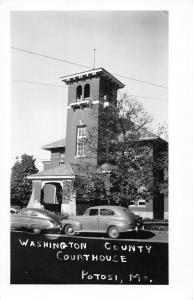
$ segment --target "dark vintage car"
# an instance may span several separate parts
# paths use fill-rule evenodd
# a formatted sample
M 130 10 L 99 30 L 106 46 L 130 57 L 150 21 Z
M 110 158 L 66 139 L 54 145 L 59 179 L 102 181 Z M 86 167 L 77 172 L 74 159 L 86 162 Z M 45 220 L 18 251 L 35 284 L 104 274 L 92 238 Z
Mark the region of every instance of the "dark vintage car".
M 83 215 L 70 217 L 62 220 L 62 225 L 64 232 L 68 235 L 73 235 L 76 233 L 84 232 L 88 232 L 107 233 L 109 238 L 113 238 L 115 239 L 119 237 L 120 233 L 130 231 L 137 231 L 143 229 L 143 225 L 142 218 L 134 214 L 126 208 L 118 206 L 94 206 L 96 207 L 91 207 L 87 209 Z
M 39 233 L 44 230 L 59 231 L 61 230 L 61 223 L 58 218 L 55 214 L 47 210 L 44 210 L 32 208 L 24 208 L 19 211 L 17 211 L 13 214 L 11 214 L 11 228 L 14 229 L 29 229 L 33 230 L 34 233 Z

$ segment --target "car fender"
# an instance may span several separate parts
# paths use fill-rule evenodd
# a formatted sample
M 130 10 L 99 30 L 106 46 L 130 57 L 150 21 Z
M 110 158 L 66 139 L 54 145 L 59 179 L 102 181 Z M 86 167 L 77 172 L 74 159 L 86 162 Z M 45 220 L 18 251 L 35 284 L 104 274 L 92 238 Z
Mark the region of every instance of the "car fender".
M 79 231 L 83 228 L 82 227 L 81 223 L 77 220 L 74 220 L 66 219 L 62 221 L 62 228 L 64 229 L 66 226 L 67 225 L 69 224 L 73 226 L 74 231 Z
M 124 232 L 129 229 L 130 225 L 129 223 L 123 220 L 109 220 L 107 223 L 107 232 L 108 230 L 111 226 L 116 226 L 119 230 L 120 232 Z

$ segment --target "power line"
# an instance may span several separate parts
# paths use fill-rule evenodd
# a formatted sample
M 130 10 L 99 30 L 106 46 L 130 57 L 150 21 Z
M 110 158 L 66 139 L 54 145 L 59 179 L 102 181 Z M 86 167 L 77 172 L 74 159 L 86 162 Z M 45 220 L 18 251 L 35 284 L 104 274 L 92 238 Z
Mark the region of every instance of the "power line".
M 167 89 L 167 87 L 162 85 L 157 84 L 145 81 L 139 80 L 134 78 L 128 77 L 124 75 L 117 74 L 113 74 L 113 75 L 125 78 L 131 80 L 136 81 L 141 83 L 146 84 L 153 86 L 159 87 L 162 88 Z
M 32 81 L 18 80 L 14 79 L 11 81 L 16 82 L 22 83 L 26 84 L 24 83 L 37 85 L 46 86 L 57 87 L 64 88 L 68 88 L 65 86 L 52 84 L 46 83 L 36 82 Z
M 57 87 L 62 88 L 67 88 L 69 87 L 58 85 L 47 83 L 37 82 L 33 81 L 21 80 L 14 79 L 11 81 L 15 82 L 27 84 L 31 84 L 45 86 Z M 132 95 L 129 96 L 133 96 L 139 98 L 150 99 L 154 100 L 167 101 L 167 99 L 165 98 L 152 97 L 142 96 L 132 94 Z
M 151 97 L 144 96 L 134 95 L 130 95 L 135 97 L 138 98 L 148 99 L 152 100 L 150 99 L 155 100 L 165 101 L 169 100 L 165 98 Z
M 11 46 L 12 49 L 24 52 L 26 53 L 35 55 L 50 59 L 66 63 L 86 68 L 91 69 L 91 68 L 92 67 L 79 64 L 62 59 L 46 55 L 32 51 L 31 51 L 24 49 Z M 150 82 L 141 80 L 134 78 L 119 74 L 112 73 L 112 75 L 118 76 L 123 78 L 138 82 L 145 84 L 146 84 L 157 87 L 167 89 L 167 87 L 165 86 Z
M 27 50 L 20 48 L 14 47 L 10 47 L 13 49 L 24 52 L 26 53 L 35 55 L 50 59 L 56 60 L 57 61 L 64 62 L 70 64 L 71 64 L 82 67 L 87 68 L 89 69 L 90 67 L 79 64 L 72 62 L 62 59 L 50 56 L 35 52 Z

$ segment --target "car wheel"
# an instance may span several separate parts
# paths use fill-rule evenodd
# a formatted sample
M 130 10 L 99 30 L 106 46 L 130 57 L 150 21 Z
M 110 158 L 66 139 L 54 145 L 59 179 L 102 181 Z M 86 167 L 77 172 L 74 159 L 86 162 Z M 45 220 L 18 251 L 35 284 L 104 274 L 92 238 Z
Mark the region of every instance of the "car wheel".
M 118 228 L 115 226 L 111 226 L 108 230 L 108 237 L 111 238 L 117 239 L 118 238 L 120 234 Z
M 33 232 L 37 234 L 40 234 L 41 233 L 41 229 L 33 228 Z
M 72 236 L 74 235 L 74 230 L 72 225 L 68 224 L 67 226 L 66 224 L 65 230 L 64 230 L 67 235 Z

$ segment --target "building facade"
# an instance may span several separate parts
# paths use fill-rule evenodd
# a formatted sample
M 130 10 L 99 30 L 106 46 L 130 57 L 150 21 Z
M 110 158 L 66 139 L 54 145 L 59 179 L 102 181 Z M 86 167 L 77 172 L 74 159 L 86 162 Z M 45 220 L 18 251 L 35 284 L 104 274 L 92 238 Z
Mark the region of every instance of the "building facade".
M 81 209 L 77 197 L 77 182 L 82 182 L 86 181 L 88 176 L 87 167 L 90 163 L 101 168 L 101 161 L 100 152 L 96 149 L 100 148 L 101 123 L 101 112 L 108 106 L 117 104 L 117 91 L 125 86 L 121 82 L 103 68 L 88 71 L 70 75 L 60 78 L 64 83 L 68 85 L 68 98 L 67 115 L 66 138 L 44 146 L 42 148 L 51 152 L 51 157 L 50 161 L 44 161 L 44 170 L 28 177 L 33 183 L 32 194 L 28 206 L 46 208 L 52 210 L 57 210 L 70 215 L 75 215 L 83 211 L 83 205 Z M 153 199 L 147 203 L 142 200 L 132 204 L 131 209 L 144 217 L 152 218 L 156 216 L 156 211 L 158 211 L 157 218 L 166 218 L 167 210 L 167 199 L 162 199 L 160 202 Z M 167 146 L 165 142 L 159 139 L 155 136 L 147 136 L 142 139 L 152 141 L 153 156 L 156 157 L 156 153 L 160 151 L 158 145 L 164 144 L 164 151 L 166 151 Z M 93 152 L 87 147 L 85 141 L 87 132 L 89 128 L 94 128 L 94 132 L 92 140 L 93 146 L 96 150 Z M 104 176 L 110 176 L 111 166 L 107 164 L 102 165 Z M 158 195 L 154 198 L 159 199 L 164 198 Z M 157 150 L 154 149 L 157 144 Z M 92 204 L 87 203 L 88 206 Z

